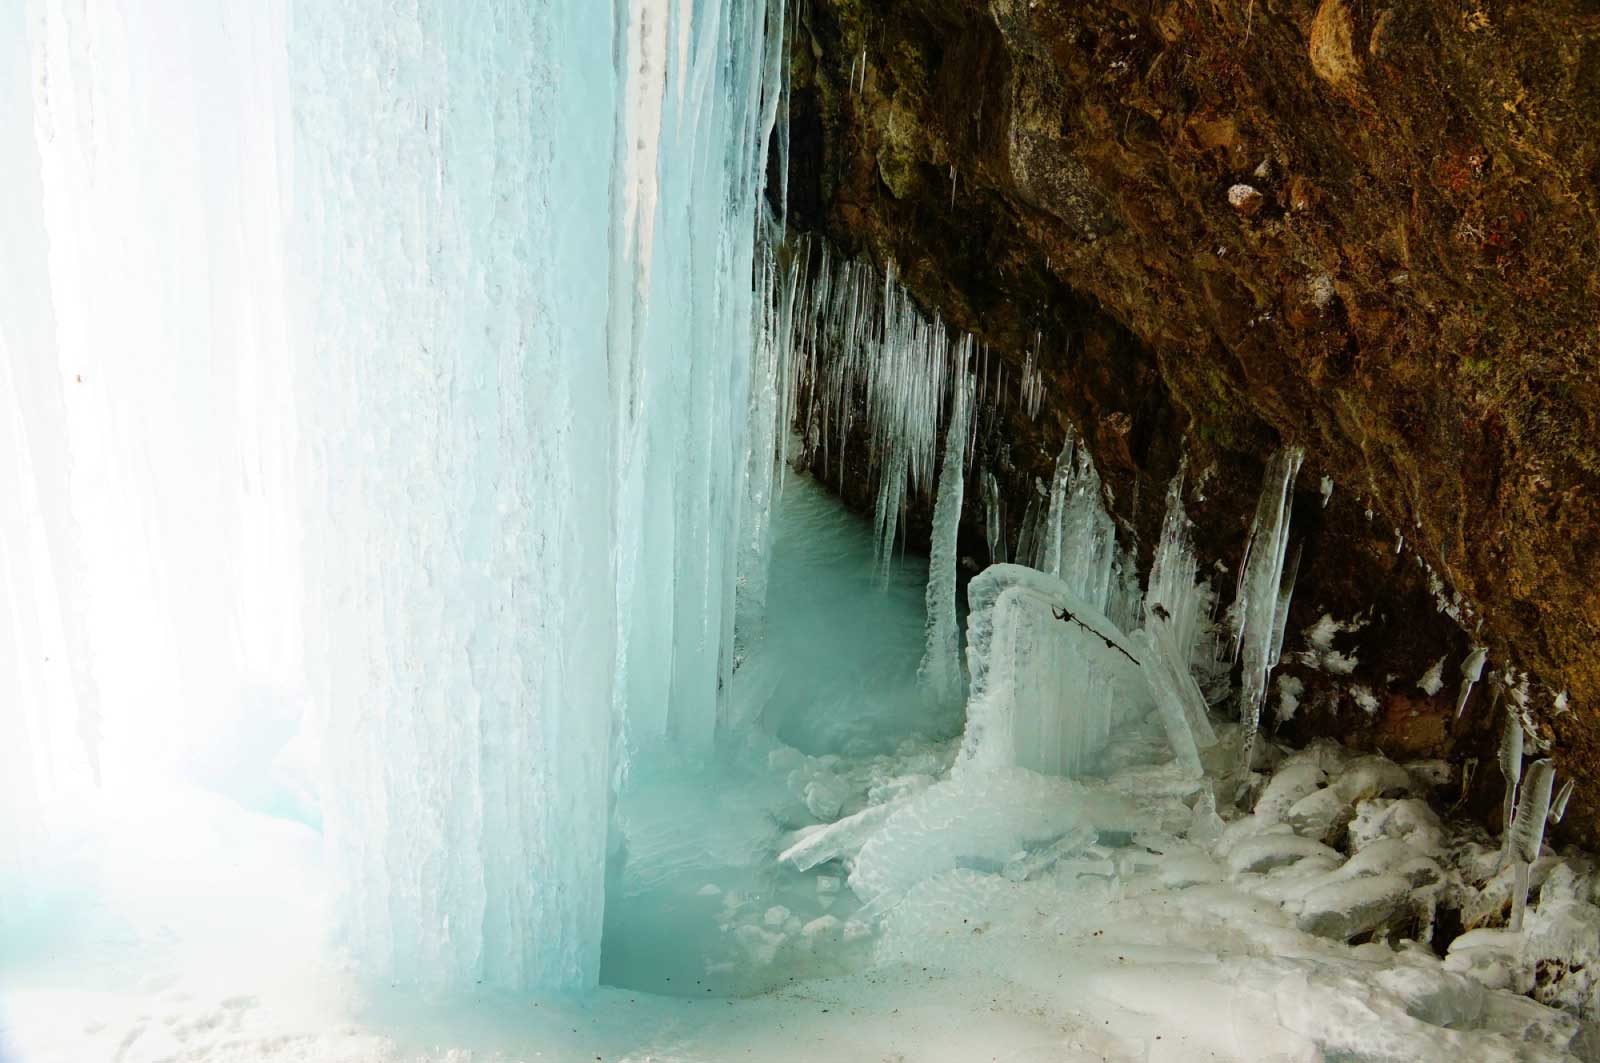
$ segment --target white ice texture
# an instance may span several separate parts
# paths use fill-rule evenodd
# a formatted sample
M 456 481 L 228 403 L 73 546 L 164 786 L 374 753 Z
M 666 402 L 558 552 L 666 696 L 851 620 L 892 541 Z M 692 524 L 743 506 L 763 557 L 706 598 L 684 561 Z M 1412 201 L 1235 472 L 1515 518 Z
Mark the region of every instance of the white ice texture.
M 229 776 L 225 736 L 266 718 L 304 725 L 326 766 L 321 812 L 354 953 L 370 971 L 393 980 L 512 986 L 593 984 L 598 970 L 609 792 L 630 758 L 665 738 L 708 747 L 732 661 L 736 550 L 751 461 L 750 418 L 756 210 L 779 94 L 781 1 L 543 0 L 400 8 L 378 0 L 320 4 L 235 0 L 204 4 L 27 0 L 0 13 L 2 279 L 9 294 L 0 323 L 0 487 L 14 503 L 0 515 L 0 818 L 0 866 L 17 864 L 55 794 L 168 762 Z
M 992 565 L 968 584 L 967 656 L 970 685 L 966 728 L 957 765 L 958 772 L 1018 766 L 1049 774 L 1072 776 L 1091 768 L 1118 722 L 1139 717 L 1154 707 L 1134 644 L 1093 605 L 1078 598 L 1063 581 L 1019 564 Z

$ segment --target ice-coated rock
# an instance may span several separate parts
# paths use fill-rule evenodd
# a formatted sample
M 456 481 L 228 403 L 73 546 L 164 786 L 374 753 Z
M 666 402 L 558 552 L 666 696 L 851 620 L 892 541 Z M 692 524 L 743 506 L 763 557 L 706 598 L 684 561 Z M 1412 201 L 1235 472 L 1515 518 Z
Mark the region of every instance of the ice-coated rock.
M 1343 799 L 1352 803 L 1375 797 L 1410 793 L 1413 785 L 1410 775 L 1396 763 L 1378 755 L 1368 755 L 1350 762 L 1331 784 Z
M 1299 835 L 1329 844 L 1343 832 L 1355 813 L 1353 807 L 1332 788 L 1322 788 L 1309 793 L 1294 803 L 1285 814 L 1284 820 Z
M 1308 857 L 1328 857 L 1336 863 L 1340 860 L 1338 853 L 1320 842 L 1285 831 L 1261 834 L 1244 839 L 1227 854 L 1226 859 L 1229 870 L 1235 874 L 1265 872 L 1294 863 Z
M 1376 930 L 1395 921 L 1410 907 L 1411 884 L 1398 874 L 1381 874 L 1355 878 L 1327 884 L 1314 890 L 1305 897 L 1298 921 L 1299 928 L 1322 937 L 1344 940 Z
M 1255 814 L 1265 822 L 1272 823 L 1281 821 L 1292 806 L 1321 787 L 1326 776 L 1322 769 L 1308 759 L 1292 763 L 1286 763 L 1269 779 L 1256 804 Z

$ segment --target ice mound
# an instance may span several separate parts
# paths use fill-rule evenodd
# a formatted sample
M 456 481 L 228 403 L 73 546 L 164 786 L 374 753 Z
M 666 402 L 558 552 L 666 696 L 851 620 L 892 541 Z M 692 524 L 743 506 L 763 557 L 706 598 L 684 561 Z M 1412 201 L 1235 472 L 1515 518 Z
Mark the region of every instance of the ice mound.
M 1019 565 L 997 563 L 969 583 L 968 662 L 971 685 L 967 725 L 956 770 L 982 770 L 1018 766 L 1052 774 L 1073 776 L 1091 770 L 1117 724 L 1147 714 L 1154 706 L 1136 648 L 1110 620 L 1077 597 L 1061 579 Z

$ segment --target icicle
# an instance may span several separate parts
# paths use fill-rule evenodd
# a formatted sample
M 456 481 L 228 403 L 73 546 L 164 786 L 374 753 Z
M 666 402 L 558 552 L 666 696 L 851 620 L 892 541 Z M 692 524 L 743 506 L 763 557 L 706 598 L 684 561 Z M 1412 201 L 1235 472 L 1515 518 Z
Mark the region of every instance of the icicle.
M 1322 507 L 1326 508 L 1333 494 L 1334 488 L 1334 484 L 1330 476 L 1322 476 L 1320 487 L 1322 503 Z
M 1455 716 L 1458 720 L 1462 715 L 1473 685 L 1480 679 L 1487 657 L 1487 649 L 1482 646 L 1474 646 L 1459 668 L 1462 678 L 1455 710 Z
M 1044 528 L 1047 504 L 1041 505 L 1042 501 L 1048 498 L 1048 494 L 1042 482 L 1036 479 L 1034 492 L 1025 510 L 1019 533 L 1017 548 L 1014 557 L 1016 563 L 1035 568 L 1041 567 L 1044 551 Z
M 1039 363 L 1042 343 L 1042 332 L 1036 332 L 1034 344 L 1026 354 L 1024 367 L 1019 390 L 1019 401 L 1030 420 L 1036 420 L 1042 399 L 1043 389 L 1042 374 Z
M 982 497 L 985 513 L 985 528 L 991 563 L 1003 563 L 1008 560 L 1007 555 L 999 486 L 993 473 L 986 470 L 982 475 Z
M 971 359 L 972 341 L 970 336 L 963 342 L 952 392 L 952 402 L 930 540 L 929 574 L 926 592 L 927 622 L 927 647 L 918 673 L 922 680 L 940 703 L 956 701 L 961 695 L 960 635 L 957 617 L 957 544 L 964 492 L 965 449 L 973 386 L 967 367 Z
M 1066 519 L 1066 510 L 1072 487 L 1073 468 L 1076 451 L 1076 434 L 1069 425 L 1055 467 L 1049 493 L 1049 503 L 1044 527 L 1045 541 L 1041 570 L 1057 578 L 1061 577 L 1063 525 Z
M 1301 558 L 1303 544 L 1296 544 L 1288 561 L 1281 572 L 1278 594 L 1274 612 L 1274 631 L 1272 643 L 1267 658 L 1269 668 L 1275 667 L 1281 659 L 1290 604 Z
M 1576 777 L 1569 777 L 1562 786 L 1551 804 L 1548 822 L 1552 825 L 1559 824 L 1564 817 L 1567 806 L 1575 787 Z
M 1270 672 L 1276 663 L 1273 654 L 1274 645 L 1281 645 L 1278 615 L 1281 607 L 1286 616 L 1288 591 L 1282 582 L 1287 548 L 1293 484 L 1303 457 L 1302 448 L 1286 446 L 1271 457 L 1264 475 L 1262 491 L 1245 549 L 1235 601 L 1230 612 L 1235 657 L 1244 659 L 1239 711 L 1243 725 L 1242 770 L 1248 775 Z

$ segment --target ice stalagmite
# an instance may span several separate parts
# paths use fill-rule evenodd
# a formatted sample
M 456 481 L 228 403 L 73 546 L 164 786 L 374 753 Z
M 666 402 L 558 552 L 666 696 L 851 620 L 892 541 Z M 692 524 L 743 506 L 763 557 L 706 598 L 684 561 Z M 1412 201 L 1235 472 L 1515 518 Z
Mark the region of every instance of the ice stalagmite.
M 1508 838 L 1508 851 L 1514 863 L 1516 878 L 1512 897 L 1513 907 L 1510 930 L 1521 931 L 1527 896 L 1529 866 L 1539 858 L 1550 809 L 1554 770 L 1553 762 L 1548 758 L 1541 758 L 1530 765 L 1520 792 L 1516 813 Z
M 1242 560 L 1236 597 L 1228 615 L 1233 629 L 1234 655 L 1242 659 L 1241 717 L 1244 727 L 1241 769 L 1249 771 L 1269 676 L 1276 662 L 1272 649 L 1281 643 L 1280 604 L 1286 615 L 1287 593 L 1283 581 L 1289 534 L 1290 507 L 1294 481 L 1303 457 L 1303 448 L 1290 446 L 1277 451 L 1268 462 L 1258 505 Z
M 973 388 L 968 368 L 974 343 L 969 335 L 962 343 L 952 387 L 949 421 L 933 519 L 926 598 L 927 610 L 927 646 L 919 673 L 931 693 L 942 702 L 956 700 L 961 694 L 960 635 L 957 619 L 957 540 L 963 500 L 966 449 Z

